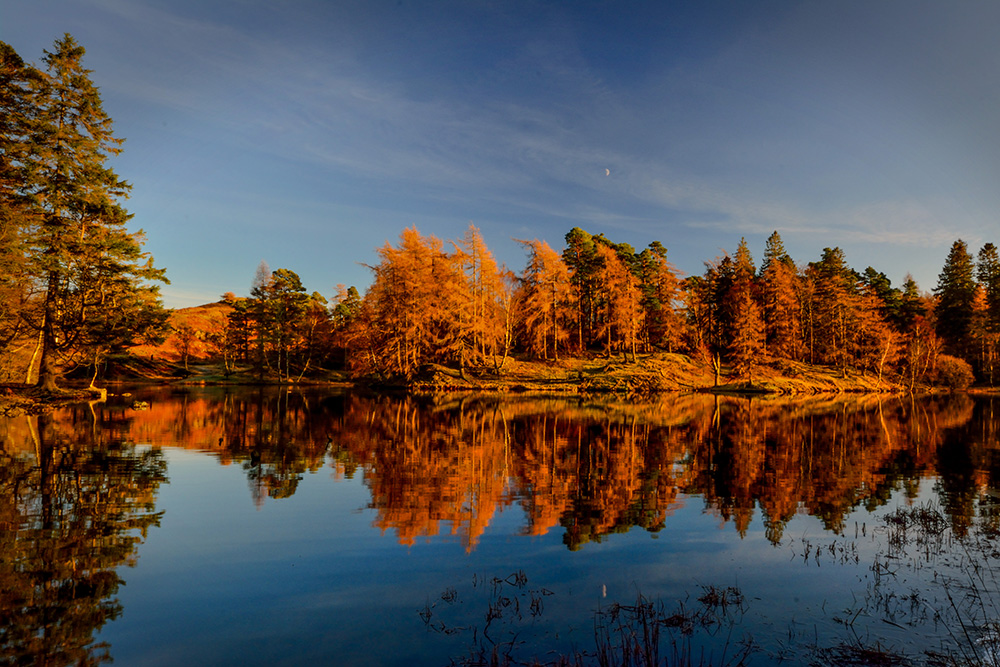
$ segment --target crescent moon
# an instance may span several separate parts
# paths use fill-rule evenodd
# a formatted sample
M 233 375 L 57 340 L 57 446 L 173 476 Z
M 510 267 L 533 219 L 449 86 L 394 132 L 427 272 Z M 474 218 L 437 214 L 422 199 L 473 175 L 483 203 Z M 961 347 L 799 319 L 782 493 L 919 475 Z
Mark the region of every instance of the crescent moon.
M 608 168 L 605 169 L 606 175 L 607 176 L 611 175 L 610 174 L 610 169 L 606 169 Z

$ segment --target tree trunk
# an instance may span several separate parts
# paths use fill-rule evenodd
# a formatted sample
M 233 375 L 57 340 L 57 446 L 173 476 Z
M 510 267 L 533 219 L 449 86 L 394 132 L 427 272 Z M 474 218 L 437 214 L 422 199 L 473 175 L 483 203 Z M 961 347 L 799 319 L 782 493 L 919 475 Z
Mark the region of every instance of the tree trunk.
M 35 386 L 44 392 L 54 392 L 58 391 L 57 381 L 59 374 L 52 359 L 52 355 L 43 349 L 43 353 L 38 382 Z
M 887 338 L 879 363 L 878 369 L 876 389 L 880 387 L 882 381 L 883 369 L 893 342 L 892 336 L 890 334 Z
M 51 296 L 54 287 L 55 279 L 50 277 L 49 282 L 49 288 L 47 292 L 44 307 L 41 337 L 42 341 L 41 352 L 41 357 L 37 387 L 44 392 L 54 392 L 58 391 L 57 381 L 60 374 L 54 360 L 55 342 L 55 333 L 53 329 L 53 317 L 51 311 L 53 307 Z
M 34 370 L 43 346 L 43 338 L 44 332 L 40 329 L 38 336 L 37 342 L 29 363 L 24 381 L 26 385 L 32 385 L 33 383 Z
M 97 350 L 96 352 L 95 350 L 93 362 L 94 366 L 93 374 L 90 381 L 89 386 L 91 389 L 95 388 L 95 385 L 99 370 L 100 354 Z

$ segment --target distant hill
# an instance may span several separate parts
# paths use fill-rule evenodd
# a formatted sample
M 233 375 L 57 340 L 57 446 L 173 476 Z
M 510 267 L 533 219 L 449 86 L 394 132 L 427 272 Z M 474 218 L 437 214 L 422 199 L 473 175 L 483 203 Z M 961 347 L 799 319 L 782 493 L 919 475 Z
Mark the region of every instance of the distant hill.
M 211 342 L 214 337 L 222 333 L 229 313 L 233 308 L 223 301 L 192 307 L 178 309 L 171 312 L 168 322 L 171 331 L 163 343 L 159 345 L 142 345 L 131 348 L 130 352 L 138 357 L 174 363 L 182 363 L 181 343 L 177 331 L 188 325 L 195 332 L 195 339 L 191 344 L 188 361 L 202 361 L 217 358 L 216 346 Z

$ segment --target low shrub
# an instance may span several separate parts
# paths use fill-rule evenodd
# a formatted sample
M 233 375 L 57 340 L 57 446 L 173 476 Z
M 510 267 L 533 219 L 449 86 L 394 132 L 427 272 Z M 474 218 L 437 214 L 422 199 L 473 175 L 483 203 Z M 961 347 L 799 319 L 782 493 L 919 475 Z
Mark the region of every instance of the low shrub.
M 948 355 L 938 355 L 936 366 L 930 378 L 931 384 L 948 388 L 954 390 L 963 390 L 968 388 L 974 380 L 974 375 L 970 364 L 962 359 Z

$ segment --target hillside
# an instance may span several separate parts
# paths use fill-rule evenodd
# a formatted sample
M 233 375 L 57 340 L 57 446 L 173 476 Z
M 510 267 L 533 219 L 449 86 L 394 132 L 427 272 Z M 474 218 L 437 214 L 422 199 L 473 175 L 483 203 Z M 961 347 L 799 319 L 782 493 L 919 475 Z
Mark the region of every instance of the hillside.
M 223 301 L 198 306 L 173 310 L 167 322 L 171 331 L 163 343 L 156 345 L 142 345 L 131 348 L 130 352 L 137 357 L 153 361 L 183 364 L 182 340 L 178 332 L 187 326 L 196 334 L 189 346 L 189 363 L 210 360 L 216 356 L 215 347 L 211 342 L 212 338 L 219 335 L 223 332 L 228 313 L 232 311 L 232 307 Z

